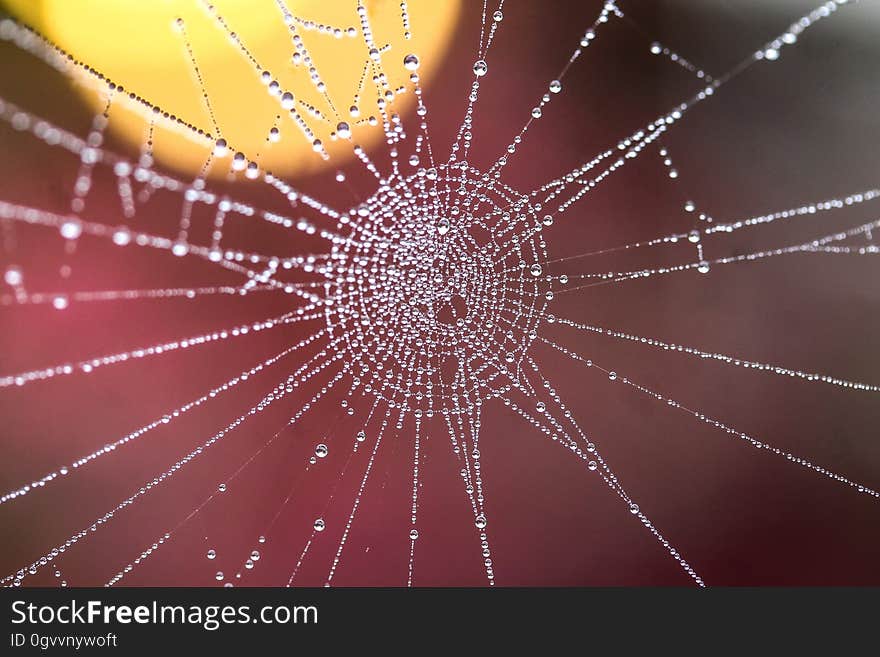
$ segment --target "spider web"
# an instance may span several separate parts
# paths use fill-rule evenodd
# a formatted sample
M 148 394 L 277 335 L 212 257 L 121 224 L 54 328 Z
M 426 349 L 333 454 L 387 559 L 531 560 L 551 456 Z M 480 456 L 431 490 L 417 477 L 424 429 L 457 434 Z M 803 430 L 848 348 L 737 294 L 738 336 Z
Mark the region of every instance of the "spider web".
M 793 264 L 798 257 L 869 259 L 880 252 L 873 238 L 880 220 L 867 218 L 880 189 L 865 188 L 725 220 L 695 201 L 672 141 L 702 106 L 714 103 L 753 69 L 770 67 L 809 40 L 813 29 L 852 9 L 844 0 L 817 5 L 720 74 L 708 71 L 652 37 L 622 2 L 601 2 L 537 96 L 510 109 L 520 126 L 497 149 L 476 151 L 489 116 L 479 111 L 496 68 L 492 47 L 514 8 L 482 2 L 476 51 L 459 36 L 454 48 L 473 52 L 469 86 L 450 144 L 436 137 L 420 75 L 421 57 L 374 41 L 368 5 L 353 2 L 351 25 L 325 26 L 295 15 L 283 1 L 266 7 L 290 28 L 295 65 L 308 66 L 325 106 L 304 105 L 255 57 L 218 6 L 204 4 L 206 16 L 252 66 L 256 87 L 277 101 L 279 117 L 266 123 L 266 145 L 304 138 L 327 161 L 326 140 L 350 142 L 357 168 L 340 168 L 331 183 L 294 184 L 261 168 L 259 154 L 245 153 L 222 137 L 205 79 L 182 20 L 174 24 L 212 120 L 199 127 L 144 99 L 10 18 L 0 21 L 0 38 L 51 68 L 95 89 L 107 102 L 82 137 L 7 98 L 0 99 L 0 120 L 40 145 L 52 161 L 65 151 L 77 161 L 74 187 L 62 193 L 69 209 L 56 212 L 5 190 L 0 206 L 6 249 L 4 312 L 54 312 L 146 302 L 187 304 L 175 313 L 207 315 L 222 325 L 181 334 L 173 321 L 160 341 L 148 334 L 135 346 L 3 373 L 0 395 L 43 386 L 76 386 L 113 369 L 124 382 L 133 370 L 211 350 L 215 383 L 152 416 L 125 405 L 122 420 L 136 423 L 118 434 L 90 437 L 91 446 L 33 476 L 19 457 L 6 460 L 1 511 L 33 502 L 15 521 L 77 527 L 38 547 L 26 535 L 27 563 L 8 564 L 4 584 L 130 583 L 171 551 L 175 582 L 187 584 L 210 575 L 218 585 L 336 583 L 363 533 L 380 546 L 378 559 L 399 562 L 399 578 L 385 584 L 419 584 L 419 551 L 438 534 L 424 531 L 423 504 L 429 467 L 453 468 L 456 480 L 439 495 L 468 515 L 468 538 L 488 585 L 505 584 L 504 554 L 492 544 L 497 517 L 516 520 L 493 504 L 482 437 L 494 431 L 488 414 L 501 407 L 520 420 L 518 431 L 542 438 L 508 448 L 550 451 L 599 483 L 620 517 L 636 526 L 684 574 L 678 581 L 706 585 L 699 563 L 648 510 L 659 505 L 610 455 L 614 438 L 592 428 L 597 408 L 585 412 L 561 372 L 567 367 L 637 399 L 692 423 L 694 433 L 755 448 L 751 460 L 775 460 L 812 475 L 811 486 L 836 486 L 875 505 L 880 494 L 860 478 L 716 412 L 709 413 L 640 371 L 641 359 L 664 351 L 725 376 L 770 377 L 826 395 L 875 396 L 880 385 L 825 372 L 678 341 L 578 318 L 579 301 L 595 291 L 643 285 L 649 278 L 687 287 L 765 261 Z M 603 40 L 632 39 L 642 54 L 687 77 L 686 91 L 660 113 L 652 114 L 567 170 L 508 175 L 570 89 L 577 70 Z M 592 212 L 590 200 L 640 165 L 665 192 L 681 198 L 674 228 L 598 249 L 560 233 Z M 302 36 L 357 40 L 364 45 L 364 70 L 349 110 L 323 81 Z M 205 147 L 206 165 L 194 180 L 164 171 L 152 158 L 153 130 L 158 123 Z M 149 266 L 155 286 L 39 291 L 55 270 L 65 282 L 80 265 L 92 282 L 125 279 L 126 259 Z M 122 103 L 144 116 L 144 145 L 135 158 L 108 147 L 114 109 Z M 400 509 L 388 534 L 378 541 L 362 512 L 373 495 Z M 122 473 L 126 460 L 152 473 L 135 481 L 124 474 L 125 495 L 103 493 L 108 469 Z M 373 153 L 357 145 L 360 129 L 382 130 L 385 146 Z M 260 497 L 259 513 L 243 496 L 277 471 L 284 473 Z M 257 319 L 237 322 L 238 304 L 267 298 Z M 70 502 L 79 495 L 104 509 L 95 516 L 78 517 Z M 397 98 L 412 95 L 417 108 L 411 117 L 396 112 Z M 394 89 L 385 71 L 403 68 L 409 84 Z M 62 247 L 23 259 L 29 242 Z M 399 29 L 404 33 L 429 28 L 411 24 L 403 1 Z M 188 476 L 195 481 L 185 494 L 162 493 Z M 634 359 L 614 357 L 609 340 L 638 353 Z M 229 443 L 238 443 L 227 458 L 200 465 Z M 39 499 L 57 488 L 69 496 L 40 506 Z M 225 182 L 207 175 L 216 167 L 230 170 Z M 15 349 L 40 361 L 37 347 Z

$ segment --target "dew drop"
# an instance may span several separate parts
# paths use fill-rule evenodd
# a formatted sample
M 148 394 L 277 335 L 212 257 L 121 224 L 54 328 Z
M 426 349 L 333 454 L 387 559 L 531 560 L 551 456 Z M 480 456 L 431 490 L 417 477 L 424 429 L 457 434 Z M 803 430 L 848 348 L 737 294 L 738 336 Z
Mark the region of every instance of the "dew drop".
M 130 243 L 131 239 L 131 232 L 125 227 L 119 227 L 113 234 L 112 238 L 114 243 L 119 246 L 124 246 Z
M 70 219 L 63 222 L 60 227 L 60 233 L 65 239 L 72 240 L 76 239 L 82 234 L 82 225 L 80 221 L 74 219 Z
M 11 286 L 16 286 L 21 284 L 23 280 L 23 275 L 21 269 L 18 267 L 13 265 L 6 268 L 4 279 L 7 284 Z
M 414 71 L 418 69 L 420 65 L 419 59 L 416 55 L 412 54 L 407 54 L 404 58 L 403 62 L 404 66 L 407 70 Z
M 215 143 L 213 152 L 216 157 L 222 157 L 226 155 L 228 151 L 227 141 L 222 138 L 218 138 Z

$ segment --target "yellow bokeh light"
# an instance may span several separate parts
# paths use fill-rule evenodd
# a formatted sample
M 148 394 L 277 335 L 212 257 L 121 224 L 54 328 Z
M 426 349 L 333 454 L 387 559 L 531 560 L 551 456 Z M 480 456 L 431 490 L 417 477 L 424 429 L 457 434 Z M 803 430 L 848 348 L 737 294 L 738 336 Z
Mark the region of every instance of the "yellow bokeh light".
M 280 175 L 299 176 L 342 165 L 352 157 L 353 141 L 368 150 L 383 140 L 377 93 L 355 0 L 224 0 L 3 0 L 10 13 L 83 62 L 152 103 L 224 140 L 264 168 Z M 440 67 L 456 26 L 462 0 L 409 0 L 406 5 L 412 38 L 407 39 L 399 0 L 364 0 L 372 34 L 391 88 L 413 88 L 402 59 L 408 54 L 417 54 L 422 87 Z M 193 176 L 203 169 L 213 146 L 208 139 L 182 139 L 179 127 L 158 120 L 153 128 L 153 155 L 160 164 Z M 131 101 L 111 105 L 109 129 L 136 150 L 143 146 L 149 126 L 148 113 Z M 295 108 L 330 156 L 326 162 L 277 96 L 270 95 L 256 67 L 228 32 L 232 30 L 256 62 L 295 97 Z M 80 84 L 82 96 L 97 113 L 104 109 L 106 97 Z M 416 101 L 412 93 L 396 94 L 392 110 L 401 114 L 412 110 Z M 207 175 L 226 175 L 232 154 L 213 160 Z M 331 138 L 339 122 L 347 122 L 352 128 L 352 140 Z M 354 118 L 349 111 L 365 70 L 366 76 L 358 104 L 360 115 Z M 294 62 L 294 35 L 301 39 L 300 62 Z M 202 81 L 207 103 L 187 49 L 188 42 Z M 294 16 L 292 31 L 285 21 L 282 5 Z M 279 141 L 267 140 L 272 127 L 278 127 Z M 326 85 L 325 94 L 316 87 L 314 73 Z M 380 119 L 378 127 L 365 122 L 370 115 Z M 310 71 L 303 54 L 310 58 L 314 71 Z M 312 115 L 307 106 L 313 106 L 321 116 Z M 337 31 L 313 28 L 308 22 Z M 348 28 L 355 28 L 356 36 L 348 36 Z

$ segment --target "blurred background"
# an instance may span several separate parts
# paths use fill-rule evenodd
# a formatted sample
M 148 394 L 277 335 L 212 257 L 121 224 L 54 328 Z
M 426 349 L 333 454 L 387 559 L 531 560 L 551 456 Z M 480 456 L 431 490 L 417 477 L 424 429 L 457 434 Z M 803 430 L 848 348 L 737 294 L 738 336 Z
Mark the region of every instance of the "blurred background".
M 672 181 L 657 152 L 645 152 L 544 232 L 552 259 L 689 230 L 695 222 L 686 200 L 721 223 L 876 187 L 880 54 L 878 3 L 861 2 L 814 26 L 776 61 L 757 64 L 692 111 L 663 140 L 680 176 Z M 644 513 L 710 585 L 880 584 L 880 506 L 875 500 L 753 447 L 536 344 L 532 354 Z M 783 366 L 880 385 L 880 292 L 874 256 L 794 255 L 558 294 L 550 309 L 560 317 Z M 627 20 L 611 20 L 564 78 L 564 88 L 530 130 L 505 172 L 504 182 L 525 193 L 587 161 L 704 86 L 682 67 L 649 52 L 655 40 L 718 77 L 814 8 L 814 2 L 733 0 L 621 2 Z M 127 584 L 212 585 L 218 569 L 245 585 L 284 585 L 319 515 L 328 523 L 296 579 L 298 585 L 323 585 L 369 454 L 363 449 L 340 476 L 371 400 L 361 398 L 350 418 L 338 393 L 306 414 L 154 555 L 122 581 Z M 494 571 L 499 585 L 688 585 L 688 577 L 598 478 L 498 402 L 484 407 L 480 450 Z M 149 422 L 308 334 L 298 326 L 0 391 L 0 489 L 9 491 Z M 749 371 L 556 325 L 544 334 L 605 367 L 734 427 L 875 489 L 880 485 L 877 395 Z M 0 507 L 2 576 L 13 572 L 83 528 L 252 405 L 299 361 L 287 362 L 44 490 Z M 283 314 L 293 306 L 287 295 L 73 303 L 65 310 L 8 301 L 0 307 L 0 375 L 121 351 Z M 315 382 L 252 419 L 61 558 L 25 584 L 101 584 L 180 521 L 283 425 L 321 385 Z M 469 163 L 483 169 L 502 154 L 604 3 L 508 0 L 482 79 Z M 89 2 L 64 3 L 77 24 L 57 17 L 62 3 L 5 1 L 0 6 L 72 51 L 77 42 L 103 60 L 90 63 L 119 83 L 210 131 L 211 120 L 181 43 L 135 39 L 148 23 L 126 2 L 109 3 L 117 13 L 95 13 Z M 5 224 L 2 266 L 21 266 L 29 292 L 43 292 L 240 284 L 241 279 L 200 261 L 83 237 L 72 254 L 54 230 Z M 405 585 L 407 573 L 413 431 L 411 425 L 383 441 L 334 585 Z M 444 427 L 426 426 L 414 582 L 418 585 L 483 585 L 486 580 L 471 513 Z M 434 152 L 445 156 L 464 115 L 479 37 L 482 2 L 443 3 L 410 1 L 413 38 L 424 67 L 425 100 Z M 188 2 L 162 2 L 156 27 L 183 13 L 220 128 L 261 149 L 265 95 L 228 39 Z M 4 41 L 0 46 L 0 97 L 83 137 L 100 107 L 93 93 Z M 0 132 L 0 199 L 66 214 L 79 165 L 76 159 L 2 123 Z M 265 165 L 336 209 L 349 207 L 373 192 L 373 178 L 335 149 L 328 163 L 284 137 Z M 796 244 L 878 218 L 867 204 L 704 241 L 707 259 Z M 572 275 L 692 261 L 691 244 L 569 261 L 552 271 Z M 247 19 L 248 37 L 270 56 L 291 52 L 275 2 L 217 4 Z M 257 251 L 306 253 L 320 244 L 261 224 L 229 224 L 229 240 Z M 198 172 L 206 147 L 167 130 L 155 136 L 158 166 L 185 178 Z M 274 191 L 214 164 L 208 185 L 267 209 L 291 212 Z M 114 175 L 98 168 L 82 217 L 115 226 L 121 216 Z M 179 219 L 180 196 L 157 193 L 131 222 L 154 233 L 171 234 Z M 137 117 L 118 117 L 111 111 L 106 145 L 134 160 L 138 157 Z M 294 493 L 250 572 L 241 566 L 293 485 Z M 326 77 L 358 78 L 363 63 L 327 52 Z M 363 139 L 375 161 L 388 163 L 379 128 L 363 127 Z M 304 477 L 303 471 L 317 443 L 327 443 L 330 454 Z M 208 212 L 193 215 L 193 238 L 211 231 Z M 376 0 L 367 9 L 399 17 L 399 3 Z M 415 121 L 412 103 L 401 108 L 405 123 Z M 305 32 L 308 47 L 330 37 Z M 406 43 L 393 43 L 391 57 L 403 57 Z

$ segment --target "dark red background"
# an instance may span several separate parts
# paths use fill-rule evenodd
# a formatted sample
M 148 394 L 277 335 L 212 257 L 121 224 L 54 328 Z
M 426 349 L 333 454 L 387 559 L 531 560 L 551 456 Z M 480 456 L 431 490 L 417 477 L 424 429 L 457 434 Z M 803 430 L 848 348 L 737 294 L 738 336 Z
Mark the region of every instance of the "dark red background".
M 664 140 L 682 176 L 670 182 L 655 152 L 647 152 L 564 216 L 547 234 L 551 257 L 561 257 L 688 229 L 693 220 L 681 207 L 690 198 L 721 222 L 867 189 L 875 184 L 879 49 L 859 29 L 859 6 L 818 26 L 774 63 L 757 66 L 698 108 Z M 763 452 L 537 345 L 533 354 L 635 500 L 709 584 L 880 584 L 880 506 L 877 501 Z M 753 263 L 588 289 L 556 298 L 551 310 L 560 316 L 724 353 L 879 384 L 880 287 L 872 257 L 794 255 Z M 295 583 L 323 585 L 369 453 L 362 448 L 343 478 L 338 477 L 370 400 L 360 400 L 356 417 L 343 416 L 337 393 L 280 437 L 169 543 L 122 581 L 128 584 L 209 585 L 217 569 L 250 585 L 284 585 L 318 515 L 328 521 Z M 497 402 L 484 409 L 481 448 L 494 567 L 501 585 L 689 584 L 688 578 L 597 477 Z M 306 334 L 298 326 L 0 392 L 0 488 L 9 491 L 148 422 Z M 880 486 L 877 395 L 758 373 L 551 326 L 545 334 L 603 365 L 748 433 L 872 487 Z M 624 23 L 611 22 L 579 61 L 507 170 L 507 183 L 524 191 L 570 169 L 667 110 L 699 87 L 684 71 L 648 53 L 649 39 Z M 293 368 L 296 357 L 47 489 L 0 508 L 2 573 L 11 573 L 81 529 L 246 409 Z M 75 304 L 62 313 L 45 306 L 0 308 L 0 374 L 142 346 L 280 314 L 290 309 L 290 298 L 269 293 L 237 298 Z M 545 3 L 508 1 L 476 109 L 472 163 L 480 168 L 502 152 L 598 10 L 598 2 Z M 175 525 L 284 424 L 318 388 L 313 383 L 245 424 L 59 561 L 69 585 L 100 584 Z M 199 285 L 239 281 L 209 266 L 162 254 L 81 239 L 70 281 L 58 279 L 63 241 L 47 229 L 17 228 L 15 253 L 32 291 Z M 384 439 L 334 585 L 404 585 L 407 573 L 413 427 Z M 486 582 L 470 510 L 444 429 L 430 424 L 424 441 L 415 576 L 417 585 L 480 585 Z M 780 32 L 812 3 L 743 11 L 734 3 L 620 2 L 642 29 L 713 73 L 722 72 Z M 61 212 L 67 208 L 77 162 L 3 125 L 0 129 L 0 197 Z M 0 95 L 83 135 L 91 119 L 61 77 L 4 43 L 1 54 Z M 427 94 L 434 148 L 443 153 L 463 114 L 479 23 L 479 3 L 468 3 L 449 61 Z M 705 243 L 710 258 L 795 243 L 876 218 L 869 206 L 749 231 Z M 571 274 L 692 260 L 691 246 L 574 261 L 563 268 Z M 102 173 L 83 216 L 115 225 L 120 214 L 110 175 Z M 252 224 L 237 239 L 271 253 L 313 248 Z M 139 221 L 155 232 L 176 222 L 177 200 L 166 193 L 139 212 Z M 352 203 L 328 177 L 294 181 L 339 208 Z M 265 546 L 255 542 L 294 483 L 296 490 Z M 305 464 L 319 441 L 329 444 L 330 455 L 304 476 Z M 234 192 L 265 206 L 276 202 L 253 185 Z M 352 166 L 352 187 L 362 197 L 372 190 Z M 57 584 L 51 565 L 26 584 Z M 263 555 L 253 572 L 241 566 L 254 547 Z

